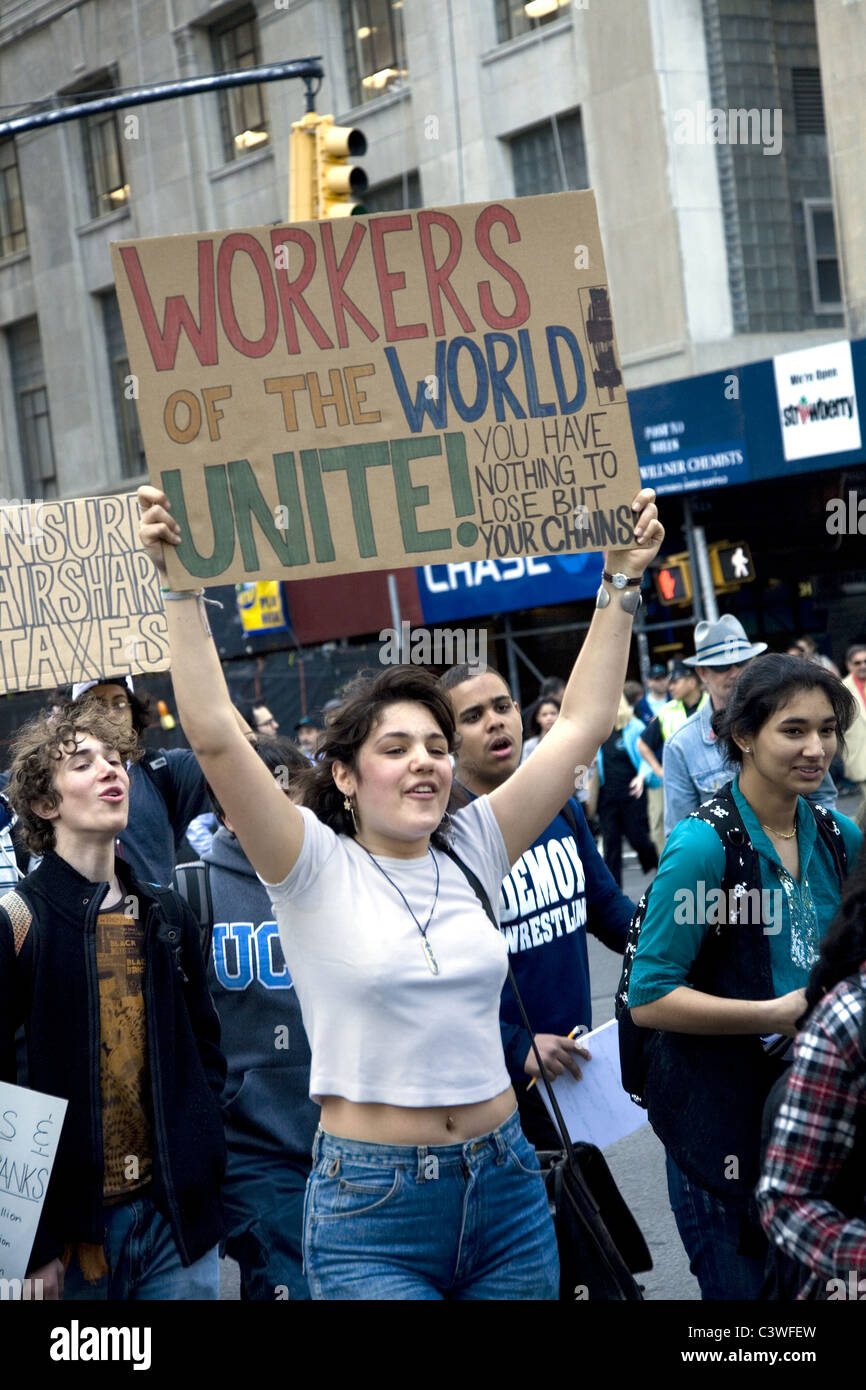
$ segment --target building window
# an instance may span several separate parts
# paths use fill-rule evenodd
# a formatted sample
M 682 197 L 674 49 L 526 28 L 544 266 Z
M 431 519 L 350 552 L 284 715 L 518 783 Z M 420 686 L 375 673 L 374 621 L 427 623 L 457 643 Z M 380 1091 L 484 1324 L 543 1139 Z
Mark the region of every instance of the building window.
M 37 319 L 33 317 L 8 327 L 7 333 L 13 392 L 15 399 L 24 476 L 23 481 L 25 494 L 35 500 L 43 500 L 57 495 L 56 472 L 44 365 Z
M 825 121 L 820 69 L 813 67 L 807 68 L 795 68 L 791 69 L 792 88 L 796 134 L 825 134 Z
M 0 140 L 0 258 L 27 248 L 27 236 L 14 139 Z
M 369 213 L 391 212 L 423 207 L 420 179 L 417 171 L 413 171 L 404 176 L 388 182 L 366 192 L 363 196 L 364 206 Z
M 401 86 L 408 75 L 402 13 L 403 0 L 343 0 L 342 11 L 348 82 L 351 102 L 354 106 L 373 99 L 389 89 Z
M 525 196 L 589 187 L 580 111 L 576 111 L 551 118 L 510 137 L 515 196 Z
M 561 17 L 570 5 L 570 0 L 527 0 L 527 3 L 520 3 L 513 0 L 495 0 L 498 41 L 501 43 Z
M 124 206 L 129 200 L 130 188 L 126 177 L 118 111 L 106 111 L 86 118 L 81 122 L 91 217 L 97 218 Z M 98 78 L 90 78 L 73 94 L 79 101 L 116 91 L 116 83 L 108 73 Z
M 130 390 L 131 382 L 130 369 L 116 294 L 112 291 L 100 296 L 107 353 L 109 362 L 111 394 L 113 400 L 122 478 L 133 478 L 146 473 L 146 459 L 140 432 L 136 401 Z
M 839 263 L 836 243 L 832 200 L 805 200 L 803 204 L 813 307 L 815 314 L 840 314 L 843 309 Z
M 22 451 L 29 481 L 28 485 L 35 497 L 44 498 L 56 495 L 56 470 L 54 458 L 47 390 L 45 385 L 21 391 L 18 397 L 19 416 Z
M 219 97 L 224 157 L 228 162 L 261 147 L 269 141 L 269 132 L 267 102 L 262 84 L 255 84 L 219 90 Z M 257 20 L 253 9 L 246 7 L 210 29 L 216 71 L 226 73 L 251 69 L 261 65 Z

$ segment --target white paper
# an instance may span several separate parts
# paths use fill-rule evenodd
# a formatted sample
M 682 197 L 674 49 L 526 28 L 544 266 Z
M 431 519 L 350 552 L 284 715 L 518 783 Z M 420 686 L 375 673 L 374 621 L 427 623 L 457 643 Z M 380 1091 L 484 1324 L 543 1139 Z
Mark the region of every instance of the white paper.
M 0 1280 L 21 1280 L 25 1277 L 67 1107 L 66 1100 L 0 1081 Z
M 553 1089 L 571 1140 L 590 1142 L 602 1150 L 647 1123 L 647 1112 L 632 1101 L 622 1086 L 617 1023 L 614 1019 L 576 1040 L 593 1055 L 590 1061 L 576 1055 L 582 1074 L 580 1082 L 567 1072 L 553 1080 Z M 538 1088 L 552 1119 L 556 1124 L 545 1087 L 538 1081 Z

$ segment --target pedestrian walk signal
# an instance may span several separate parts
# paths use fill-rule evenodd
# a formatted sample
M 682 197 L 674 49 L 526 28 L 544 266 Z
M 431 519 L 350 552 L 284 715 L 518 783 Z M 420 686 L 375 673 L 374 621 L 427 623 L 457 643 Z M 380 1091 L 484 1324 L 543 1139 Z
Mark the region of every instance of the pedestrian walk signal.
M 692 587 L 687 552 L 682 554 L 669 556 L 665 564 L 655 572 L 655 582 L 658 598 L 664 604 L 689 604 L 692 600 Z
M 710 564 L 714 585 L 718 587 L 738 586 L 743 583 L 753 581 L 755 576 L 752 557 L 749 547 L 746 543 L 733 543 L 722 541 L 709 546 Z

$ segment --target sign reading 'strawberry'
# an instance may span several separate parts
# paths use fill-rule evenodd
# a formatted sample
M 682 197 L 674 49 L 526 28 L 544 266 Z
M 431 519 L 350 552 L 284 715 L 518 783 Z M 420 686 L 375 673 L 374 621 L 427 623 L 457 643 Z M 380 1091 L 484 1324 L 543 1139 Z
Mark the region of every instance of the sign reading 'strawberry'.
M 783 449 L 786 460 L 795 460 L 857 449 L 862 445 L 850 343 L 846 341 L 804 349 L 773 358 Z

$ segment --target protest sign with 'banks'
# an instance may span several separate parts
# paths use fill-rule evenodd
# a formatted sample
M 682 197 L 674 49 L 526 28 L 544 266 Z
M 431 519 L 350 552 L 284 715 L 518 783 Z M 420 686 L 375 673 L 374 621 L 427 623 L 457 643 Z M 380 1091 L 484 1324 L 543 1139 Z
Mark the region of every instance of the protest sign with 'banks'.
M 20 1291 L 9 1286 L 24 1279 L 35 1238 L 67 1107 L 66 1100 L 16 1086 L 10 1083 L 0 1082 L 0 1298 L 20 1297 Z
M 633 538 L 631 504 L 640 482 L 614 331 L 593 194 L 582 192 L 377 216 L 123 242 L 112 245 L 114 270 L 151 481 L 168 495 L 184 541 L 168 554 L 169 578 L 176 585 L 325 575 L 435 563 L 585 551 L 628 544 Z
M 0 694 L 36 690 L 95 678 L 167 670 L 169 665 L 167 631 L 157 573 L 138 540 L 138 511 L 135 494 L 0 506 Z

